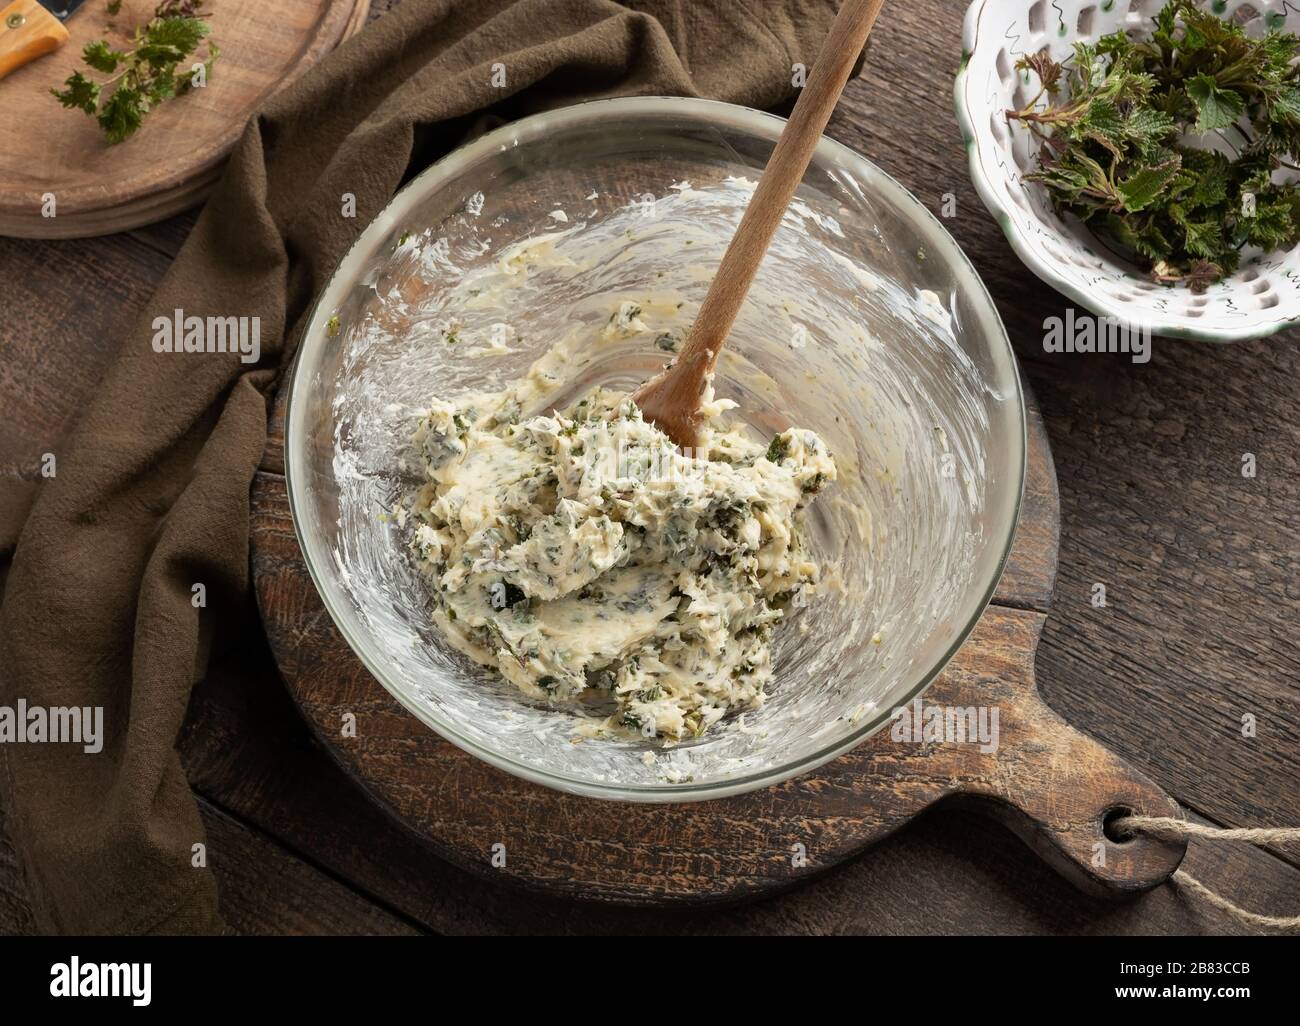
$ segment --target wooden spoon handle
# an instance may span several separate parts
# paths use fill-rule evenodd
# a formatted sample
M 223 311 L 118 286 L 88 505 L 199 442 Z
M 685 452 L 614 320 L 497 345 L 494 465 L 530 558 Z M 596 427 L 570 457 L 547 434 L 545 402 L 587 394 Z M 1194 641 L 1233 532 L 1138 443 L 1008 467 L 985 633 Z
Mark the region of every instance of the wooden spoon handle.
M 683 366 L 702 358 L 710 371 L 747 294 L 759 266 L 810 161 L 833 110 L 885 0 L 845 0 L 813 65 L 812 71 L 764 171 L 695 320 L 679 361 Z

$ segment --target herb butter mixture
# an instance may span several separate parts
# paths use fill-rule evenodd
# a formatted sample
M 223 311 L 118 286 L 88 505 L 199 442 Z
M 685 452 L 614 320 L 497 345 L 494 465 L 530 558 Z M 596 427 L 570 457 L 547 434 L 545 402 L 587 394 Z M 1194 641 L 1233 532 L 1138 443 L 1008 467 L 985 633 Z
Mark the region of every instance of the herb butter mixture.
M 772 633 L 792 605 L 801 605 L 816 586 L 819 570 L 804 548 L 800 512 L 837 472 L 824 442 L 810 430 L 788 429 L 766 446 L 748 439 L 742 428 L 713 429 L 695 454 L 682 454 L 624 395 L 598 389 L 560 414 L 521 419 L 520 411 L 535 397 L 535 384 L 527 379 L 507 392 L 434 402 L 415 433 L 429 479 L 412 502 L 415 553 L 436 584 L 436 622 L 454 647 L 499 672 L 533 699 L 603 701 L 615 709 L 603 726 L 607 733 L 676 739 L 698 736 L 729 713 L 761 706 L 770 677 Z M 706 410 L 713 419 L 735 404 L 707 396 Z

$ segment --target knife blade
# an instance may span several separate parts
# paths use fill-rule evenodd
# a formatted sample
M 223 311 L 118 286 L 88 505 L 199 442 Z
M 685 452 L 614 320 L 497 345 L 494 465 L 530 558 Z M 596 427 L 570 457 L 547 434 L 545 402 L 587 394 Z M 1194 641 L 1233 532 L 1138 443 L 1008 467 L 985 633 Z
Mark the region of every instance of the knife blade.
M 63 23 L 84 5 L 84 0 L 14 0 L 0 10 L 0 79 L 34 60 L 57 50 L 68 40 L 69 34 Z

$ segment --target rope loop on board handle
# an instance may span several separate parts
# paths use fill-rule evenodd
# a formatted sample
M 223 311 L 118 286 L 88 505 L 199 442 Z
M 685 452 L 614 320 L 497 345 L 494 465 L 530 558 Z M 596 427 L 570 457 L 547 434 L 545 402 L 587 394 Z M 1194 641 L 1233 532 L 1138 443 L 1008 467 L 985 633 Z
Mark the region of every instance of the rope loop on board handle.
M 1300 828 L 1219 828 L 1174 818 L 1128 815 L 1114 819 L 1110 824 L 1117 836 L 1142 832 L 1163 839 L 1181 839 L 1200 838 L 1205 840 L 1262 845 L 1272 843 L 1300 842 Z M 1173 875 L 1174 882 L 1199 895 L 1212 905 L 1243 923 L 1274 930 L 1300 931 L 1300 916 L 1270 916 L 1244 909 L 1210 889 L 1181 867 Z

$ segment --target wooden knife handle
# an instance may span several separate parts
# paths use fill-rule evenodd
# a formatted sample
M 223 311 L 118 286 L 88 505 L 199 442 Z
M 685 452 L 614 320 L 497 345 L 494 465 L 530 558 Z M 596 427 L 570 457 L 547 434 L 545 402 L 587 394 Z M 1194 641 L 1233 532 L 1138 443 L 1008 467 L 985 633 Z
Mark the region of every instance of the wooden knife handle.
M 69 34 L 63 24 L 35 0 L 15 0 L 0 10 L 0 79 L 28 63 L 57 49 L 68 40 Z

